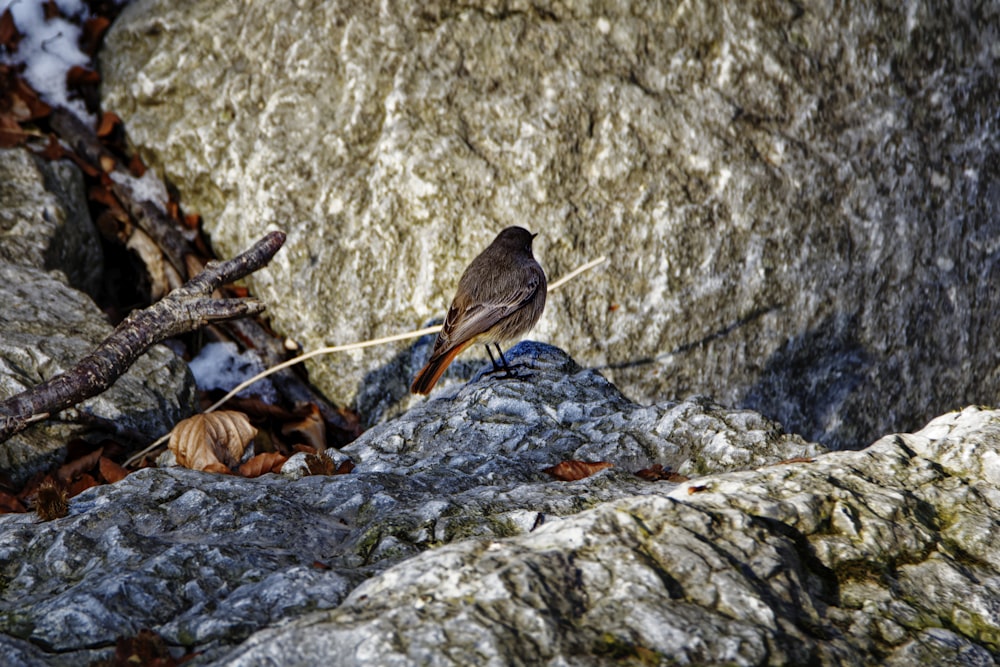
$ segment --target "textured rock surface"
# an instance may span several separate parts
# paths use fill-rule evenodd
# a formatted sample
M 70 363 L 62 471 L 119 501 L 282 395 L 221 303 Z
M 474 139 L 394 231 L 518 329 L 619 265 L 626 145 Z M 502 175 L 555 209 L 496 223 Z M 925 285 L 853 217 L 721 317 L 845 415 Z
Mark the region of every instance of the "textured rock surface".
M 554 295 L 534 336 L 572 351 L 582 363 L 603 369 L 628 396 L 646 402 L 697 393 L 760 410 L 804 436 L 835 445 L 863 446 L 885 432 L 913 429 L 954 406 L 993 401 L 1000 388 L 996 351 L 1000 230 L 998 35 L 996 3 L 929 3 L 561 2 L 275 2 L 259 4 L 138 0 L 130 5 L 108 35 L 102 61 L 105 105 L 125 117 L 130 137 L 202 213 L 220 253 L 232 255 L 273 225 L 288 229 L 289 244 L 269 270 L 251 278 L 279 329 L 312 348 L 406 330 L 443 315 L 462 267 L 505 225 L 517 223 L 541 232 L 535 250 L 552 278 L 599 253 L 610 252 L 612 266 Z M 310 375 L 338 402 L 357 397 L 369 417 L 386 412 L 386 393 L 397 399 L 422 359 L 380 348 L 311 365 Z
M 530 377 L 520 380 L 485 377 L 460 390 L 442 393 L 398 419 L 370 431 L 346 450 L 359 465 L 350 475 L 291 480 L 274 476 L 248 480 L 176 469 L 141 470 L 117 484 L 89 491 L 72 501 L 70 517 L 41 525 L 32 517 L 0 517 L 0 627 L 8 643 L 26 640 L 51 652 L 32 652 L 39 661 L 78 663 L 90 648 L 110 647 L 117 636 L 152 626 L 172 643 L 205 651 L 205 662 L 264 626 L 317 609 L 337 607 L 353 588 L 389 566 L 432 547 L 472 537 L 495 539 L 525 533 L 547 521 L 624 497 L 665 492 L 671 484 L 641 480 L 630 472 L 653 463 L 724 471 L 822 452 L 823 448 L 782 433 L 780 427 L 746 411 L 727 411 L 699 400 L 646 408 L 632 404 L 595 372 L 580 370 L 563 352 L 549 346 L 521 344 L 510 361 L 531 365 Z M 617 467 L 576 483 L 557 482 L 540 470 L 570 456 L 612 461 Z
M 781 458 L 821 452 L 751 413 L 726 411 L 697 400 L 645 408 L 626 402 L 616 389 L 549 346 L 521 345 L 514 360 L 530 364 L 532 376 L 521 381 L 486 376 L 461 389 L 443 392 L 403 417 L 365 433 L 349 450 L 358 465 L 350 475 L 288 479 L 272 475 L 250 480 L 177 469 L 147 469 L 73 499 L 69 517 L 44 524 L 26 516 L 0 516 L 0 646 L 28 664 L 77 664 L 108 654 L 116 637 L 150 626 L 181 652 L 198 650 L 194 664 L 244 665 L 531 664 L 607 664 L 610 660 L 699 664 L 993 664 L 1000 655 L 1000 557 L 992 539 L 1000 525 L 1000 412 L 971 409 L 942 416 L 917 434 L 886 437 L 863 451 L 821 454 L 812 461 L 775 464 Z M 709 442 L 697 466 L 731 471 L 752 452 L 757 469 L 700 476 L 680 485 L 644 481 L 628 472 L 645 461 L 688 466 L 698 442 Z M 616 467 L 576 483 L 556 482 L 539 470 L 569 454 L 612 460 Z
M 0 357 L 0 399 L 13 395 L 69 369 L 113 331 L 105 317 L 88 295 L 78 289 L 96 290 L 102 276 L 101 250 L 86 207 L 82 179 L 74 166 L 63 163 L 50 164 L 36 161 L 26 150 L 0 151 Z M 77 419 L 80 413 L 115 421 L 116 426 L 158 437 L 192 410 L 195 387 L 185 364 L 164 346 L 155 346 L 107 391 L 66 412 L 59 418 L 43 422 L 0 444 L 0 470 L 17 483 L 60 459 L 64 445 L 89 427 Z
M 102 280 L 103 260 L 97 231 L 90 219 L 86 206 L 83 179 L 77 168 L 67 161 L 51 162 L 33 156 L 29 151 L 17 148 L 0 150 L 0 262 L 62 271 L 70 285 L 92 295 L 96 294 Z
M 1000 657 L 1000 615 L 997 611 L 1000 560 L 990 537 L 1000 526 L 1000 413 L 971 410 L 942 417 L 917 434 L 887 437 L 863 451 L 828 454 L 808 464 L 790 464 L 697 479 L 668 493 L 622 499 L 546 525 L 530 534 L 499 540 L 478 540 L 443 546 L 394 567 L 358 586 L 339 607 L 257 634 L 221 663 L 236 665 L 309 665 L 322 658 L 333 664 L 597 664 L 612 659 L 635 659 L 641 664 L 792 664 L 865 665 L 877 663 L 991 665 Z

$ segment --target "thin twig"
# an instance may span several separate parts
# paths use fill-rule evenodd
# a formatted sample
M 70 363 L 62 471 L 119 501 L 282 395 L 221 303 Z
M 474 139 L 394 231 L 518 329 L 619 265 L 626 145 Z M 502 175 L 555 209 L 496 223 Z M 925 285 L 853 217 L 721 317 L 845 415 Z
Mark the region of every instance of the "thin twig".
M 243 277 L 266 265 L 283 244 L 286 236 L 283 232 L 272 232 L 236 258 L 223 262 L 210 262 L 203 272 L 150 307 L 132 313 L 90 354 L 71 369 L 28 390 L 0 402 L 0 443 L 40 420 L 43 413 L 53 414 L 105 391 L 151 346 L 167 338 L 196 329 L 210 322 L 255 315 L 264 311 L 264 304 L 254 299 L 214 299 L 209 295 L 223 285 Z

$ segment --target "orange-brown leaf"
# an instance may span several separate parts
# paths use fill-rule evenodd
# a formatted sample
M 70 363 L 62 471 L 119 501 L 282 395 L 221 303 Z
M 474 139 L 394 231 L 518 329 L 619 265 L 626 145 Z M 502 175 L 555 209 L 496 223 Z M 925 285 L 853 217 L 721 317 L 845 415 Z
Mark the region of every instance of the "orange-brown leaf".
M 588 477 L 604 469 L 613 467 L 613 464 L 609 462 L 592 462 L 576 460 L 566 460 L 552 467 L 546 468 L 542 471 L 561 481 L 577 481 Z
M 635 473 L 638 477 L 648 481 L 666 481 L 674 483 L 680 483 L 690 480 L 685 476 L 672 471 L 669 467 L 665 467 L 661 464 L 655 464 L 648 468 L 640 470 Z
M 49 134 L 47 144 L 45 148 L 39 151 L 36 151 L 36 154 L 48 160 L 53 161 L 61 159 L 65 156 L 66 151 L 58 140 L 54 135 Z
M 137 178 L 142 178 L 146 171 L 146 166 L 140 157 L 135 153 L 130 159 L 128 167 L 131 174 Z
M 9 493 L 0 490 L 0 513 L 23 513 L 27 511 L 25 507 L 17 497 Z
M 69 69 L 66 76 L 67 84 L 69 88 L 77 88 L 82 85 L 91 84 L 99 84 L 101 79 L 100 74 L 96 71 L 79 65 L 75 65 Z
M 83 476 L 83 474 L 92 469 L 97 464 L 103 453 L 103 447 L 93 451 L 74 460 L 68 462 L 59 468 L 56 474 L 57 479 L 67 485 L 73 479 Z
M 814 459 L 810 457 L 793 457 L 793 458 L 782 460 L 773 465 L 778 465 L 798 463 L 810 463 L 814 462 Z
M 257 432 L 244 413 L 232 411 L 219 411 L 213 413 L 196 415 L 180 422 L 172 429 L 168 447 L 174 453 L 180 465 L 197 470 L 219 471 L 223 469 L 227 471 L 238 463 L 246 448 L 253 439 Z
M 96 16 L 84 21 L 82 33 L 80 40 L 80 47 L 83 52 L 93 56 L 96 53 L 105 32 L 111 23 L 106 17 L 100 16 Z
M 15 51 L 22 36 L 18 31 L 11 12 L 8 7 L 0 16 L 0 46 L 4 47 L 9 51 Z
M 336 470 L 333 474 L 338 475 L 347 474 L 351 472 L 355 467 L 354 461 L 350 459 L 346 459 L 339 464 Z
M 317 452 L 323 452 L 326 448 L 326 425 L 317 405 L 310 403 L 295 411 L 302 418 L 297 420 L 285 423 L 281 428 L 281 435 L 286 436 L 296 435 Z
M 114 461 L 106 457 L 102 456 L 99 461 L 99 467 L 101 475 L 107 483 L 114 483 L 123 479 L 129 474 L 129 471 Z
M 238 469 L 241 476 L 248 477 L 257 477 L 272 472 L 278 473 L 285 462 L 288 458 L 277 452 L 264 452 L 253 457 L 240 465 Z
M 73 497 L 92 487 L 100 485 L 91 474 L 83 474 L 69 484 L 68 490 L 69 496 Z
M 0 113 L 0 148 L 11 148 L 20 145 L 26 140 L 28 135 L 20 126 L 16 120 L 9 114 Z
M 60 16 L 60 10 L 55 0 L 47 0 L 43 5 L 43 11 L 44 17 L 47 21 Z

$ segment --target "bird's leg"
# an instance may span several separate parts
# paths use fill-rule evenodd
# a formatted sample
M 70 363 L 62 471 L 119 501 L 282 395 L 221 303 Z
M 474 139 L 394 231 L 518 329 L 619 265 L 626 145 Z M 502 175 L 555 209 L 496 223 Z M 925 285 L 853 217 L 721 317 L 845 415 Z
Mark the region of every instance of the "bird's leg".
M 499 365 L 494 357 L 491 349 L 489 343 L 485 343 L 485 347 L 491 360 L 493 368 L 493 372 L 497 372 L 503 368 Z M 504 359 L 504 367 L 506 367 L 506 363 Z M 503 359 L 502 353 L 500 358 Z
M 496 348 L 497 354 L 499 358 L 499 363 L 494 356 L 489 344 L 485 345 L 494 369 L 489 373 L 495 373 L 503 370 L 508 378 L 517 377 L 517 376 L 513 371 L 516 366 L 509 365 L 498 343 L 492 343 Z
M 512 367 L 508 363 L 498 343 L 494 343 L 498 354 L 500 358 L 501 362 L 503 368 L 506 372 L 507 377 L 512 377 Z

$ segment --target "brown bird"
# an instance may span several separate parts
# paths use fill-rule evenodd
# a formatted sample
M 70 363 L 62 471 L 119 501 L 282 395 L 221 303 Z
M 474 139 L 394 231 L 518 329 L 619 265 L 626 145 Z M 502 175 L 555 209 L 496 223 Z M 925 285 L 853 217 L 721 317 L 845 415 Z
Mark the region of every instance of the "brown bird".
M 412 382 L 411 391 L 417 394 L 427 394 L 457 355 L 474 342 L 484 342 L 495 369 L 510 370 L 498 343 L 512 341 L 527 333 L 536 323 L 543 312 L 547 293 L 547 281 L 543 270 L 533 256 L 531 247 L 534 235 L 517 225 L 502 230 L 491 244 L 473 260 L 460 278 L 457 290 L 428 362 Z M 489 347 L 491 342 L 496 348 L 503 366 L 498 366 Z

